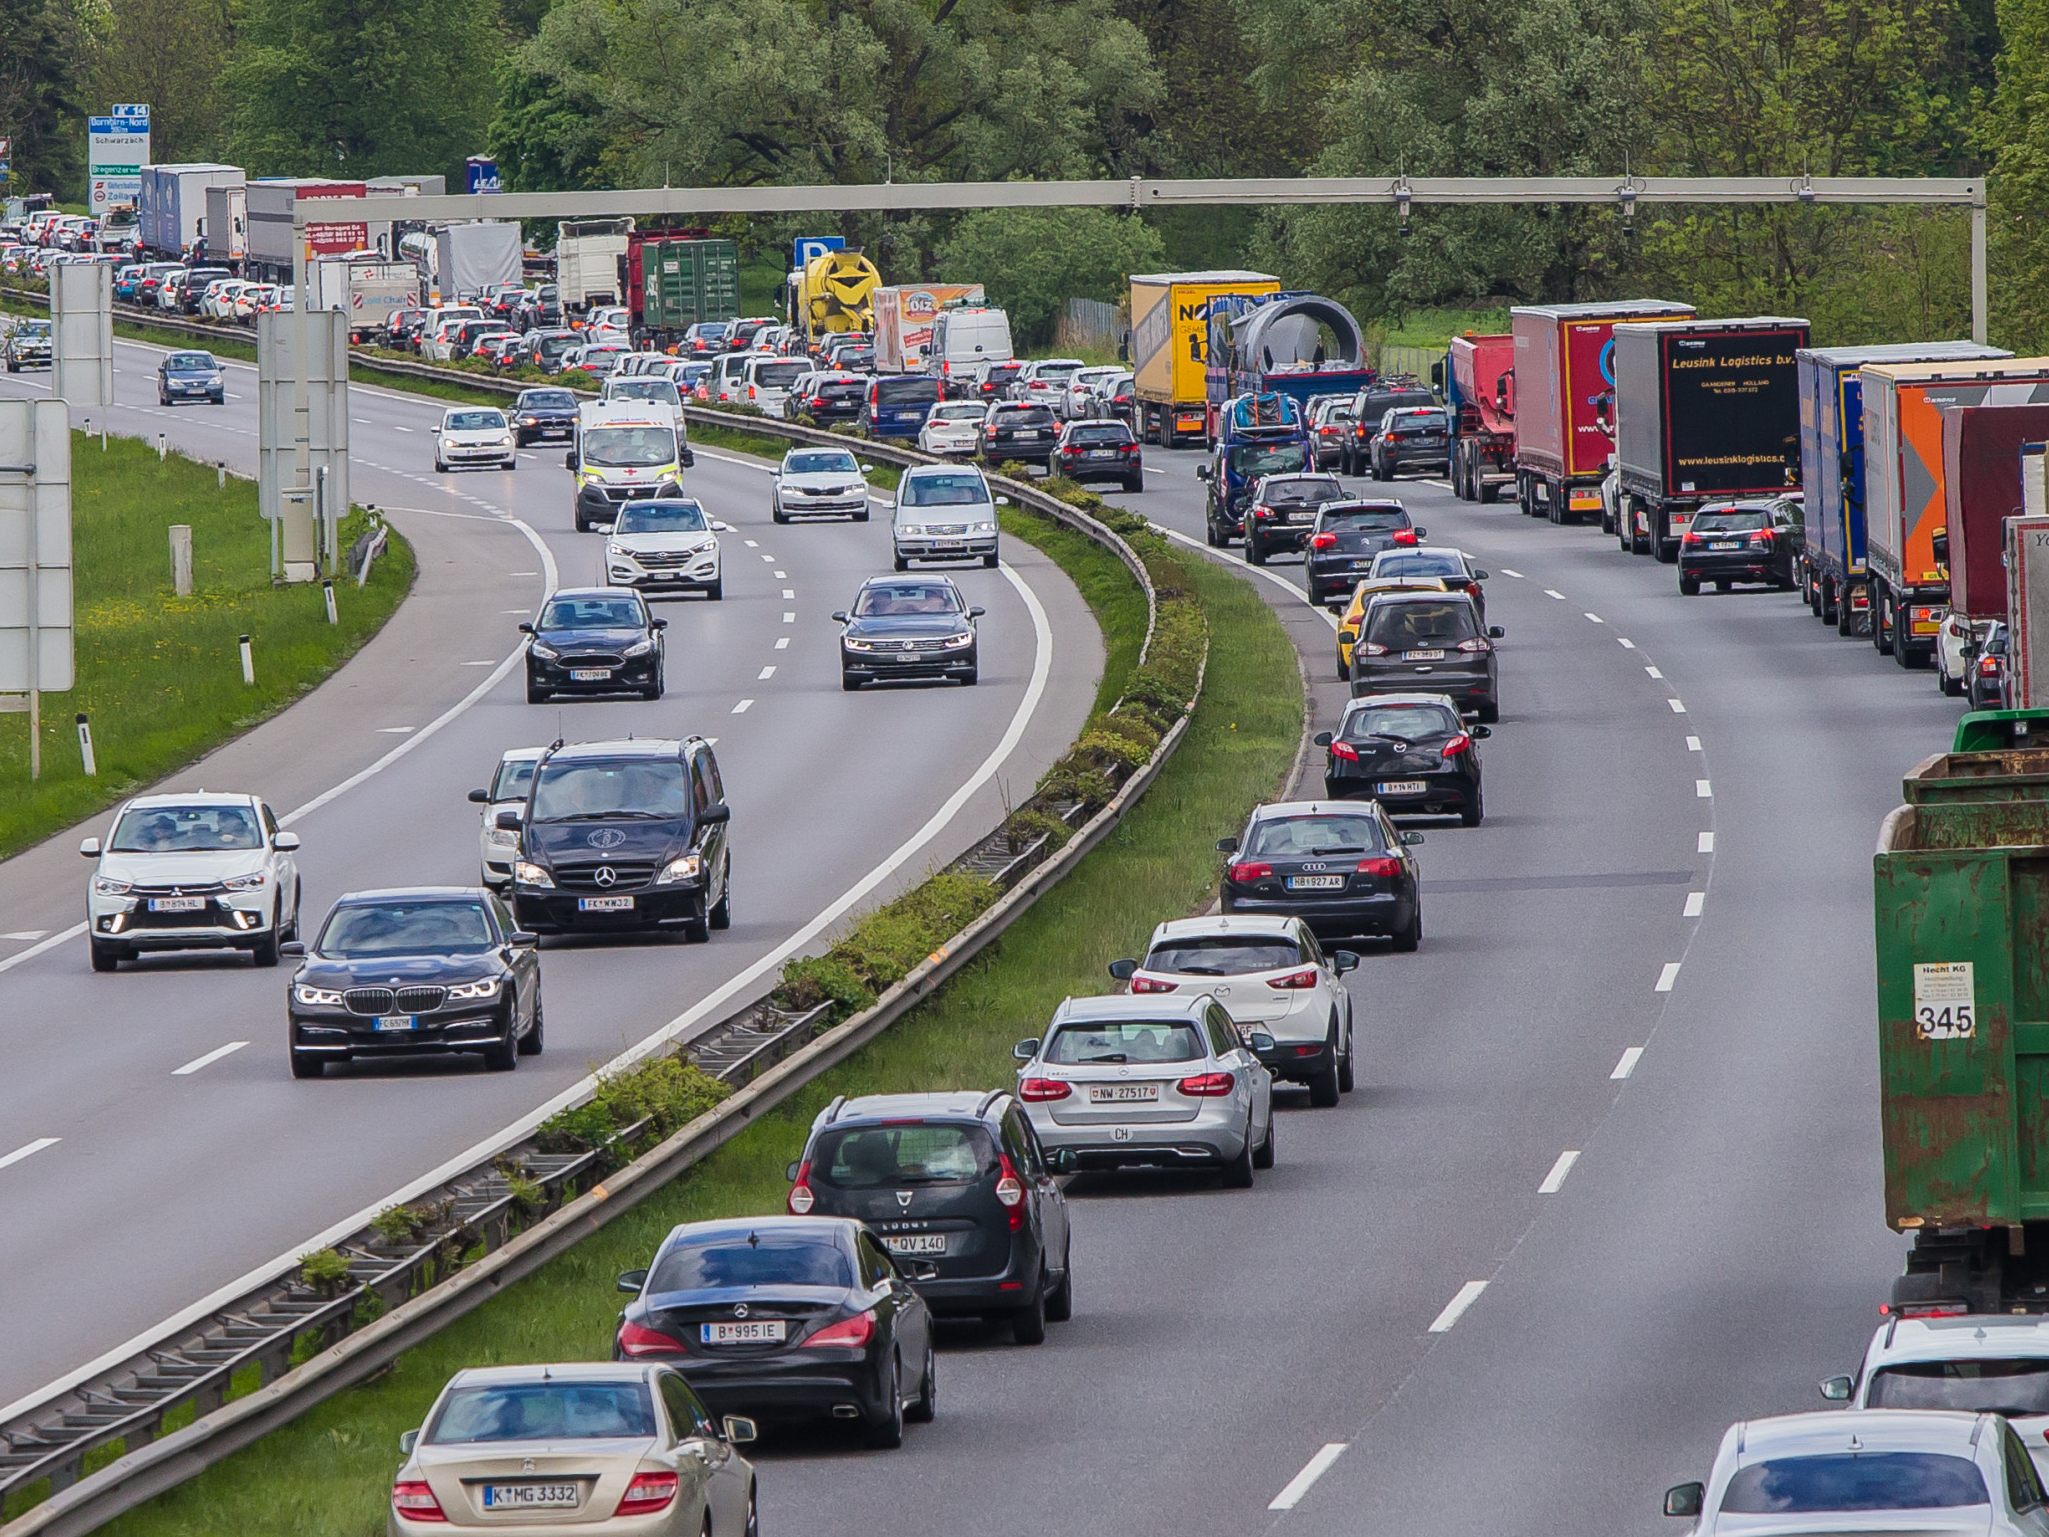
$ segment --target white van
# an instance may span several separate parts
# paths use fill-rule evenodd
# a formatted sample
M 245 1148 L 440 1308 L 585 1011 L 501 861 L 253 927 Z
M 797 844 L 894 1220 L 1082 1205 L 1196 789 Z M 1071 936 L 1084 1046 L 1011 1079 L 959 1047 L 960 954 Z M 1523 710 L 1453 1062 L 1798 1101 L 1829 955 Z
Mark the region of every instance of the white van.
M 626 502 L 682 494 L 682 470 L 695 462 L 681 420 L 672 407 L 644 401 L 625 401 L 617 403 L 585 402 L 579 406 L 577 436 L 564 457 L 575 481 L 574 521 L 577 532 L 614 525 L 619 507 Z
M 747 358 L 738 397 L 743 403 L 755 406 L 772 417 L 786 418 L 792 387 L 798 379 L 813 371 L 815 366 L 809 359 L 784 357 L 771 354 L 755 354 Z
M 743 351 L 723 354 L 715 359 L 706 382 L 707 398 L 713 402 L 733 402 L 744 398 L 744 377 L 746 368 L 755 359 L 753 354 Z
M 1007 312 L 993 307 L 961 307 L 943 309 L 935 316 L 925 364 L 926 371 L 939 375 L 945 393 L 960 393 L 977 380 L 987 364 L 1012 361 L 1014 354 Z

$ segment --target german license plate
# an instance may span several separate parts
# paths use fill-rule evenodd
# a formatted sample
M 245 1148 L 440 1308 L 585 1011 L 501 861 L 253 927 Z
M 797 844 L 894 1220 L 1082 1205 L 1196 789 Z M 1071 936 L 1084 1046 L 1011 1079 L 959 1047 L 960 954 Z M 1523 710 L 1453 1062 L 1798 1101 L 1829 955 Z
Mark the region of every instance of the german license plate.
M 607 896 L 584 897 L 579 899 L 579 910 L 588 912 L 632 911 L 636 901 L 632 895 Z
M 198 912 L 203 911 L 206 905 L 206 899 L 202 897 L 151 898 L 148 905 L 151 912 L 168 913 Z
M 394 1015 L 376 1017 L 374 1028 L 379 1033 L 408 1032 L 417 1028 L 417 1016 L 407 1015 Z
M 712 1322 L 699 1325 L 701 1343 L 713 1345 L 752 1343 L 779 1343 L 785 1340 L 786 1321 L 778 1319 L 723 1322 Z
M 914 1234 L 910 1235 L 884 1235 L 884 1242 L 887 1249 L 893 1254 L 912 1256 L 944 1255 L 947 1250 L 947 1239 L 945 1234 Z
M 1289 890 L 1332 890 L 1341 889 L 1345 883 L 1345 877 L 1341 875 L 1301 875 L 1287 878 L 1286 884 Z
M 1158 1084 L 1120 1084 L 1092 1085 L 1089 1089 L 1089 1102 L 1099 1104 L 1156 1102 L 1159 1097 Z
M 600 682 L 608 680 L 611 676 L 611 670 L 606 668 L 575 668 L 570 671 L 571 681 L 586 682 Z
M 486 1484 L 484 1492 L 484 1504 L 487 1509 L 496 1510 L 566 1508 L 573 1509 L 581 1503 L 578 1486 L 573 1483 L 529 1484 Z
M 1445 652 L 1441 649 L 1420 649 L 1405 651 L 1404 659 L 1410 661 L 1433 661 L 1443 659 Z
M 1388 781 L 1379 783 L 1376 788 L 1378 793 L 1384 795 L 1397 795 L 1423 793 L 1428 787 L 1425 781 Z

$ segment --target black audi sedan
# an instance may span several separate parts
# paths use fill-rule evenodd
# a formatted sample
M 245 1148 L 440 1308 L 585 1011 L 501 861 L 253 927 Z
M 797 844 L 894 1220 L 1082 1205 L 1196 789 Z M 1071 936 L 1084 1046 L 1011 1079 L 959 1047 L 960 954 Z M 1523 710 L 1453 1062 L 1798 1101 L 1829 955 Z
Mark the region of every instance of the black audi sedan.
M 220 364 L 211 353 L 203 351 L 181 351 L 167 354 L 159 365 L 158 382 L 159 405 L 170 406 L 183 401 L 207 401 L 222 405 L 225 400 L 224 374 Z
M 714 1414 L 738 1413 L 769 1420 L 825 1418 L 857 1422 L 876 1447 L 900 1447 L 906 1420 L 931 1421 L 937 1400 L 931 1313 L 911 1283 L 937 1274 L 931 1261 L 894 1258 L 859 1220 L 816 1216 L 763 1217 L 685 1223 L 671 1230 L 648 1268 L 620 1274 L 617 1288 L 634 1296 L 620 1316 L 614 1343 L 615 1360 L 661 1360 L 675 1366 Z
M 543 1050 L 543 1017 L 537 935 L 519 929 L 501 899 L 484 889 L 424 887 L 354 892 L 339 898 L 311 946 L 295 940 L 280 945 L 280 954 L 298 960 L 287 994 L 290 1065 L 294 1078 L 320 1078 L 328 1063 L 362 1058 L 481 1052 L 487 1069 L 511 1071 L 521 1055 L 538 1055 Z
M 559 693 L 596 694 L 633 691 L 650 700 L 661 698 L 664 688 L 664 619 L 653 617 L 639 593 L 625 588 L 559 589 L 546 600 L 535 620 L 519 624 L 519 631 L 529 637 L 526 654 L 526 702 L 538 704 Z
M 1335 730 L 1318 733 L 1314 743 L 1326 749 L 1325 786 L 1330 799 L 1375 799 L 1392 814 L 1457 815 L 1466 826 L 1479 826 L 1484 813 L 1480 756 L 1475 743 L 1491 736 L 1489 726 L 1463 724 L 1456 703 L 1446 695 L 1420 692 L 1371 695 L 1348 702 Z
M 1222 911 L 1300 916 L 1319 937 L 1363 935 L 1390 938 L 1396 951 L 1415 951 L 1422 933 L 1418 867 L 1408 845 L 1423 842 L 1421 833 L 1398 831 L 1380 804 L 1316 801 L 1265 804 L 1255 809 L 1241 835 L 1220 839 L 1218 849 L 1228 856 L 1221 882 Z
M 1328 604 L 1350 597 L 1357 582 L 1370 573 L 1377 555 L 1389 549 L 1416 547 L 1428 531 L 1414 525 L 1402 502 L 1384 499 L 1360 499 L 1329 502 L 1319 508 L 1304 545 L 1306 582 L 1312 603 Z
M 518 445 L 523 447 L 543 439 L 569 440 L 575 435 L 578 418 L 578 400 L 568 389 L 537 387 L 520 391 L 509 412 Z
M 862 585 L 851 610 L 835 611 L 831 617 L 843 626 L 841 637 L 842 686 L 855 692 L 865 683 L 889 679 L 952 680 L 971 687 L 978 681 L 978 636 L 975 622 L 986 610 L 969 604 L 949 577 L 875 577 Z

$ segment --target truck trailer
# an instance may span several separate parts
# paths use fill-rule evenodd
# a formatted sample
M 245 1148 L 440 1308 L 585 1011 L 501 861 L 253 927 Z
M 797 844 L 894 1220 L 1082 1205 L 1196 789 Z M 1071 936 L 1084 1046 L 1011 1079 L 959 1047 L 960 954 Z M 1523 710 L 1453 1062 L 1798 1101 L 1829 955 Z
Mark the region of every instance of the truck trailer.
M 1377 371 L 1365 361 L 1363 336 L 1355 318 L 1338 302 L 1320 295 L 1286 291 L 1265 295 L 1218 295 L 1209 301 L 1205 359 L 1206 433 L 1213 444 L 1223 436 L 1225 405 L 1243 396 L 1283 395 L 1295 402 L 1305 415 L 1311 400 L 1326 395 L 1354 396 L 1377 381 Z
M 319 257 L 307 268 L 311 309 L 339 309 L 347 312 L 350 345 L 358 345 L 387 332 L 391 316 L 399 310 L 415 307 L 421 303 L 420 270 L 409 260 L 392 260 L 373 255 Z
M 301 201 L 364 197 L 366 192 L 365 182 L 285 178 L 249 181 L 245 188 L 246 240 L 243 275 L 271 283 L 292 280 L 294 261 L 292 222 L 296 205 Z M 367 222 L 359 220 L 313 220 L 304 227 L 305 258 L 341 254 L 368 249 Z
M 141 170 L 137 212 L 140 238 L 145 252 L 168 259 L 185 259 L 201 239 L 208 209 L 209 189 L 239 187 L 247 181 L 242 168 L 213 162 L 146 165 Z M 209 249 L 205 254 L 212 258 L 216 253 Z
M 1511 308 L 1514 355 L 1506 413 L 1515 435 L 1513 474 L 1518 504 L 1525 515 L 1545 515 L 1552 523 L 1577 522 L 1587 513 L 1600 513 L 1600 485 L 1612 465 L 1615 384 L 1612 333 L 1617 322 L 1688 318 L 1695 312 L 1689 305 L 1645 299 Z
M 622 265 L 635 231 L 635 221 L 629 217 L 563 221 L 558 223 L 554 273 L 560 302 L 566 311 L 584 312 L 594 308 L 622 303 Z
M 1880 346 L 1802 350 L 1798 355 L 1802 480 L 1804 499 L 1803 548 L 1800 560 L 1803 587 L 1811 612 L 1845 636 L 1856 632 L 1869 614 L 1866 566 L 1865 445 L 1860 369 L 1868 364 L 2004 359 L 2012 354 L 1971 342 L 1946 341 Z
M 1980 625 L 2009 616 L 2003 527 L 2008 519 L 2025 513 L 2021 463 L 2026 446 L 2049 439 L 2049 402 L 2034 404 L 1959 406 L 1943 411 L 1944 552 L 1949 578 L 1948 608 L 1952 614 Z
M 1808 343 L 1808 323 L 1793 317 L 1752 318 L 1617 324 L 1612 330 L 1619 535 L 1633 552 L 1647 552 L 1670 564 L 1695 512 L 1706 502 L 1777 495 L 1800 485 L 1797 352 Z
M 208 261 L 224 265 L 239 273 L 247 256 L 247 193 L 245 184 L 209 186 L 205 192 L 205 214 L 201 232 Z
M 644 345 L 661 350 L 676 344 L 691 325 L 709 321 L 731 321 L 739 316 L 739 267 L 736 243 L 729 239 L 713 239 L 678 233 L 637 231 L 629 235 L 622 282 L 634 334 Z
M 874 290 L 872 297 L 876 373 L 912 373 L 925 372 L 935 316 L 948 305 L 982 306 L 987 302 L 983 285 L 978 284 L 928 284 L 883 286 Z
M 1467 335 L 1451 339 L 1443 368 L 1445 397 L 1452 438 L 1447 470 L 1454 494 L 1464 501 L 1491 502 L 1501 487 L 1514 482 L 1515 427 L 1510 408 L 1515 366 L 1515 338 L 1511 334 Z
M 1141 441 L 1171 447 L 1202 442 L 1209 429 L 1206 365 L 1210 302 L 1229 296 L 1258 297 L 1280 292 L 1280 281 L 1271 275 L 1243 270 L 1133 275 L 1130 279 L 1128 362 L 1134 376 L 1135 430 Z
M 523 278 L 521 228 L 515 221 L 477 221 L 438 225 L 434 231 L 434 272 L 442 304 L 446 304 L 482 294 L 499 285 L 521 283 Z

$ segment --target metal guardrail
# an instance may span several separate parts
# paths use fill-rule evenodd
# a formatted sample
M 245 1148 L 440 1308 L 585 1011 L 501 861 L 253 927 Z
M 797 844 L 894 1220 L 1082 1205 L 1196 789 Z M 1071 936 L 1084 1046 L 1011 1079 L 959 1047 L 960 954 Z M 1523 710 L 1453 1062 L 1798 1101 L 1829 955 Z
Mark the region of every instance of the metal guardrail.
M 0 1529 L 4 1537 L 78 1537 L 183 1481 L 366 1376 L 633 1205 L 906 1014 L 993 939 L 1117 824 L 1182 742 L 1206 671 L 1206 656 L 1191 697 L 1147 763 L 1120 776 L 1111 799 L 1056 851 L 1045 833 L 1016 848 L 996 829 L 946 868 L 979 874 L 1004 892 L 996 902 L 859 1015 L 820 1031 L 827 1005 L 789 1016 L 761 999 L 710 1027 L 682 1048 L 693 1063 L 739 1089 L 711 1111 L 607 1176 L 602 1152 L 544 1155 L 531 1139 L 499 1150 L 411 1208 L 428 1213 L 422 1229 L 400 1243 L 367 1229 L 336 1247 L 348 1262 L 348 1284 L 325 1296 L 290 1269 L 192 1328 L 155 1343 L 127 1362 L 0 1425 L 0 1497 L 48 1479 L 51 1497 Z M 995 477 L 1018 501 L 1116 551 L 1147 594 L 1148 616 L 1142 658 L 1151 651 L 1158 604 L 1149 573 L 1126 542 L 1103 524 L 1028 484 Z M 920 451 L 765 419 L 690 407 L 690 419 L 802 442 L 830 442 L 899 464 L 932 462 Z M 1084 804 L 1025 801 L 1073 826 Z M 119 1442 L 123 1455 L 89 1475 L 90 1456 Z M 237 1380 L 253 1370 L 258 1386 L 233 1398 Z M 613 1139 L 628 1146 L 646 1131 L 642 1122 Z M 196 1417 L 178 1429 L 164 1427 L 189 1409 Z M 460 1257 L 480 1247 L 483 1256 L 461 1266 Z

